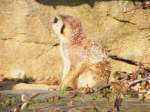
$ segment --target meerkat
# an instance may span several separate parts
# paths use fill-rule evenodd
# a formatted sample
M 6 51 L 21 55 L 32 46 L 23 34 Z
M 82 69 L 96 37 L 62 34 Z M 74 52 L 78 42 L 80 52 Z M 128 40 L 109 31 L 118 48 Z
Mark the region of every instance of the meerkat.
M 81 22 L 76 18 L 72 16 L 66 15 L 60 15 L 53 17 L 51 21 L 52 27 L 53 30 L 59 40 L 60 44 L 59 48 L 61 57 L 63 61 L 63 71 L 61 85 L 66 85 L 67 87 L 76 88 L 84 88 L 88 87 L 91 88 L 98 85 L 104 85 L 108 83 L 110 74 L 110 64 L 109 59 L 104 48 L 94 41 L 87 39 L 82 30 Z

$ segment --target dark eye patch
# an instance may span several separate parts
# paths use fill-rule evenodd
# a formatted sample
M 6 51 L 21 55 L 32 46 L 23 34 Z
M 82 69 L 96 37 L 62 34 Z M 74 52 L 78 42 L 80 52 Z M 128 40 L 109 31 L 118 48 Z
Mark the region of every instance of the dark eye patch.
M 58 19 L 59 18 L 55 17 L 53 22 L 56 23 L 57 23 Z
M 64 32 L 65 26 L 63 23 L 63 26 L 61 28 L 61 34 L 65 33 Z

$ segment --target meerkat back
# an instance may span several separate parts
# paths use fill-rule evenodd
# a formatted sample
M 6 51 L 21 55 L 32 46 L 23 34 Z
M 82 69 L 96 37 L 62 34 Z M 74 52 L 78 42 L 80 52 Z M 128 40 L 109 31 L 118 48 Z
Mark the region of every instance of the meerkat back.
M 105 50 L 100 45 L 93 41 L 87 39 L 85 35 L 83 34 L 81 24 L 79 20 L 78 19 L 71 16 L 65 15 L 58 15 L 52 19 L 52 27 L 55 33 L 60 41 L 60 54 L 63 61 L 63 65 L 62 84 L 74 88 L 89 87 L 93 87 L 99 85 L 103 85 L 107 84 L 109 79 L 110 73 L 110 65 L 108 57 L 106 54 Z

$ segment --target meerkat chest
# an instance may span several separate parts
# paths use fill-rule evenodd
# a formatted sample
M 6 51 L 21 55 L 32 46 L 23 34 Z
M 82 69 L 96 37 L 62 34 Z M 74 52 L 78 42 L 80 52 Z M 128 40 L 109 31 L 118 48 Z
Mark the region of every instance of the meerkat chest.
M 69 48 L 68 50 L 64 44 L 60 44 L 60 49 L 59 47 L 61 57 L 63 60 L 65 62 L 69 60 L 70 60 L 69 53 Z
M 60 43 L 60 49 L 59 47 L 61 57 L 63 62 L 63 74 L 62 78 L 64 79 L 69 72 L 70 70 L 71 62 L 69 54 L 69 51 L 63 43 Z

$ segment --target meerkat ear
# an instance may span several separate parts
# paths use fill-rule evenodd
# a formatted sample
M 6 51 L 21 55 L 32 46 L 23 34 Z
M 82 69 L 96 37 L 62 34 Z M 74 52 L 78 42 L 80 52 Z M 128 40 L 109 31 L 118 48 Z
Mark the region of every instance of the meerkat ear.
M 65 25 L 64 23 L 63 26 L 61 28 L 61 34 L 63 34 L 64 33 Z

